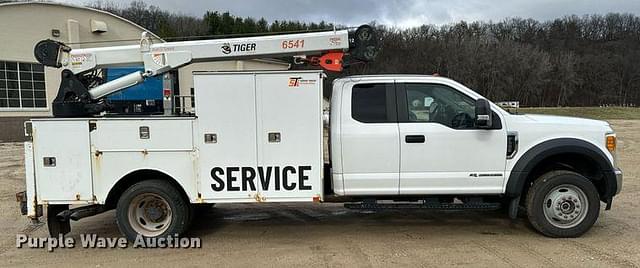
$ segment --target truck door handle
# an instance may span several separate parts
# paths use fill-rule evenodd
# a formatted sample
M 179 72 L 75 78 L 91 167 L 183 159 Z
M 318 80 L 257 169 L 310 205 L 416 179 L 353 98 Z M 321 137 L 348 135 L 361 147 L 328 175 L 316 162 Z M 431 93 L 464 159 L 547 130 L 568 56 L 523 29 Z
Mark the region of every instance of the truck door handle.
M 405 136 L 405 142 L 408 143 L 424 143 L 425 141 L 426 140 L 424 135 L 409 135 Z

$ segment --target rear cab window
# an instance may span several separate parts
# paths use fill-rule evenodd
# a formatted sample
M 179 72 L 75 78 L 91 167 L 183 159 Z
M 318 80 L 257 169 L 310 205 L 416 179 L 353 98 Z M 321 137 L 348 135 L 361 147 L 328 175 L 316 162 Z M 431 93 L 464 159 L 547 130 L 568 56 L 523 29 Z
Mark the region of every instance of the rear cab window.
M 353 119 L 363 123 L 393 123 L 397 122 L 395 98 L 395 88 L 393 83 L 369 83 L 365 84 L 357 84 L 353 86 L 351 100 L 351 114 Z

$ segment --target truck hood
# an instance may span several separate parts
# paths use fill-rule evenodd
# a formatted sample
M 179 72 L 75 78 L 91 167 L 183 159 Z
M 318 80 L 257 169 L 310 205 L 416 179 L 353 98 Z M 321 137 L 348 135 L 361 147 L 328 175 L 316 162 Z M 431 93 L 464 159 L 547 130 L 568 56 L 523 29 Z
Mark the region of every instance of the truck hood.
M 560 125 L 564 126 L 571 125 L 576 125 L 584 127 L 586 126 L 601 127 L 609 127 L 609 123 L 605 121 L 599 120 L 590 119 L 574 117 L 562 116 L 547 115 L 533 114 L 524 114 L 525 117 L 537 123 L 548 124 Z

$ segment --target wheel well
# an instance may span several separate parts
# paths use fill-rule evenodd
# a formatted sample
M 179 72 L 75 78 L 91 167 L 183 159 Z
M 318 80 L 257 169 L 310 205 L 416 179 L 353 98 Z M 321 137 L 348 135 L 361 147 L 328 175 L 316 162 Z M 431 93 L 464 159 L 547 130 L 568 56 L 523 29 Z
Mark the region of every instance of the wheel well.
M 598 162 L 592 158 L 586 155 L 578 153 L 562 153 L 547 157 L 534 166 L 529 173 L 527 177 L 522 191 L 523 195 L 526 195 L 533 182 L 542 175 L 548 172 L 556 170 L 566 170 L 578 173 L 590 180 L 597 188 L 600 196 L 605 195 L 606 187 L 604 177 L 604 175 Z M 524 198 L 520 200 L 526 200 Z
M 179 190 L 185 199 L 185 200 L 189 200 L 189 199 L 186 193 L 179 183 L 172 177 L 165 173 L 155 170 L 146 169 L 134 171 L 126 175 L 119 180 L 110 191 L 105 202 L 106 207 L 109 209 L 113 209 L 115 208 L 120 197 L 129 187 L 141 181 L 153 179 L 165 180 L 169 182 L 178 190 Z

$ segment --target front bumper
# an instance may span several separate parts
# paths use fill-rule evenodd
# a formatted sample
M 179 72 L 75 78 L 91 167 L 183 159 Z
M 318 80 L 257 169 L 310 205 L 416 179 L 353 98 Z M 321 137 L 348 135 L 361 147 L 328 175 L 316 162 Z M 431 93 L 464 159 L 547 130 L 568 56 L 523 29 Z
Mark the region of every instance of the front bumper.
M 615 170 L 617 188 L 616 186 L 616 195 L 620 193 L 622 188 L 623 176 L 623 172 L 619 168 Z

